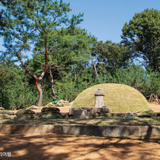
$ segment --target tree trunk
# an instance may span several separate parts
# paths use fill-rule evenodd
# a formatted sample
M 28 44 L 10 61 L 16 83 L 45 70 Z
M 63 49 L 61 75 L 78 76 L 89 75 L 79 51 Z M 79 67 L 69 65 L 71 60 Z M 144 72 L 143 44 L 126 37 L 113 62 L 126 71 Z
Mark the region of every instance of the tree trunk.
M 40 107 L 38 106 L 42 106 L 42 90 L 39 85 L 38 82 L 37 78 L 35 81 L 37 90 L 38 90 L 39 94 L 39 98 L 37 106 Z
M 42 104 L 42 90 L 39 85 L 38 82 L 43 79 L 44 76 L 48 67 L 48 63 L 47 50 L 47 37 L 45 37 L 45 67 L 40 76 L 38 77 L 34 74 L 29 71 L 29 70 L 23 62 L 19 54 L 22 50 L 24 47 L 24 45 L 28 42 L 26 41 L 20 49 L 16 52 L 17 54 L 17 56 L 25 70 L 26 70 L 28 74 L 34 78 L 35 78 L 36 87 L 39 93 L 38 107 L 39 106 L 43 105 Z M 35 30 L 30 33 L 30 34 L 35 31 Z
M 54 83 L 53 76 L 51 70 L 51 63 L 49 66 L 50 78 L 52 79 L 50 80 L 52 85 L 51 89 L 52 87 L 52 91 L 54 98 L 53 100 L 55 101 L 56 100 L 56 96 L 54 88 Z
M 93 57 L 92 60 L 94 69 L 95 79 L 94 81 L 96 82 L 96 80 L 98 77 L 98 75 L 95 64 L 93 60 Z

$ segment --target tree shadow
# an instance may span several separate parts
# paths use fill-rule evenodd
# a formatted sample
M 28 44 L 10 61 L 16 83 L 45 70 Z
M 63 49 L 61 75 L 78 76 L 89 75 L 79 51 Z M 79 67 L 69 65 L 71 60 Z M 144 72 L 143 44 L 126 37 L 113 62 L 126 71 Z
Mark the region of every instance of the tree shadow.
M 28 136 L 16 135 L 4 136 L 0 136 L 0 152 L 11 152 L 11 157 L 1 157 L 2 160 L 10 160 L 8 159 L 17 160 L 36 159 L 43 160 L 45 159 L 50 160 L 54 159 L 57 160 L 80 159 L 84 160 L 97 159 L 109 160 L 114 159 L 130 159 L 134 158 L 141 159 L 148 159 L 152 157 L 160 158 L 159 150 L 160 144 L 158 144 L 153 147 L 146 148 L 150 142 L 155 143 L 157 142 L 153 141 L 147 141 L 149 142 L 126 139 L 122 139 L 110 138 L 90 136 L 81 136 L 77 137 L 63 134 L 64 135 L 56 134 L 45 134 L 43 135 Z

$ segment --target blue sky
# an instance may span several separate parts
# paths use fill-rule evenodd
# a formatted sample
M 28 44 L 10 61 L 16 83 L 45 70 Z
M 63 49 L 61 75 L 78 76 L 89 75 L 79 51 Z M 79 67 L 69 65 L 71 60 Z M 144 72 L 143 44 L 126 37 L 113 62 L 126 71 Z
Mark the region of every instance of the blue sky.
M 63 0 L 63 2 L 70 3 L 70 6 L 72 10 L 69 14 L 70 17 L 73 14 L 78 15 L 76 14 L 83 13 L 84 13 L 84 20 L 79 26 L 86 29 L 88 33 L 89 33 L 95 36 L 99 40 L 105 41 L 110 40 L 117 43 L 121 41 L 121 37 L 120 37 L 122 33 L 121 31 L 125 22 L 129 22 L 135 14 L 143 11 L 148 8 L 151 9 L 155 9 L 160 10 L 160 0 Z M 0 39 L 0 50 L 4 49 L 2 46 L 3 41 L 1 37 Z
M 81 12 L 85 13 L 84 14 L 84 20 L 79 27 L 84 28 L 90 33 L 96 37 L 100 40 L 105 41 L 110 40 L 117 43 L 121 41 L 121 37 L 122 31 L 121 31 L 125 22 L 129 22 L 135 14 L 144 11 L 144 9 L 155 9 L 160 10 L 160 0 L 64 0 L 64 2 L 70 3 L 70 7 L 72 8 L 71 14 L 77 14 Z

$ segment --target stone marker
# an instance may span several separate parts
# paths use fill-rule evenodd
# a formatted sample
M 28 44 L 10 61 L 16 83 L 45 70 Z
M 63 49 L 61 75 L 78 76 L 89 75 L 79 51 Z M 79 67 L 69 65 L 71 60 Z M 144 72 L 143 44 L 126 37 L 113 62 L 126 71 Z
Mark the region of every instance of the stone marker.
M 33 110 L 31 109 L 36 110 L 41 109 L 37 106 L 33 105 L 28 108 L 26 109 Z
M 53 119 L 60 118 L 61 117 L 59 108 L 53 107 L 43 107 L 41 110 L 41 118 L 49 119 Z
M 102 108 L 100 107 L 104 106 L 104 99 L 105 93 L 99 88 L 95 93 L 95 108 Z
M 35 112 L 31 110 L 27 109 L 28 110 L 23 109 L 22 110 L 18 110 L 16 114 L 17 118 L 24 119 L 33 119 L 34 117 Z

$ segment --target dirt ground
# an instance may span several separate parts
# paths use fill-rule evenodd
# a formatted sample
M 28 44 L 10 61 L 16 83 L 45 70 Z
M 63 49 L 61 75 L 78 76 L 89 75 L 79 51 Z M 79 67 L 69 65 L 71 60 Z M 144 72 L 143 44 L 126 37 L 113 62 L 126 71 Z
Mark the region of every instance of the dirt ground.
M 87 160 L 128 160 L 160 160 L 160 139 L 148 140 L 142 140 L 122 139 L 99 137 L 90 136 L 92 137 L 84 136 L 66 135 L 48 134 L 43 135 L 30 136 L 14 135 L 8 136 L 4 135 L 0 135 L 0 159 L 5 160 L 11 159 L 14 160 L 29 160 L 33 159 L 44 160 Z M 160 112 L 160 105 L 150 104 L 152 109 L 156 112 Z M 61 112 L 67 112 L 70 106 L 65 107 L 60 107 Z M 8 156 L 4 154 L 9 152 L 11 153 L 11 157 L 6 157 Z
M 0 135 L 0 153 L 7 152 L 11 152 L 11 157 L 5 157 L 7 156 L 0 157 L 0 159 L 5 160 L 11 159 L 14 160 L 32 160 L 36 159 L 41 160 L 123 160 L 142 160 L 140 159 L 147 160 L 160 160 L 160 140 L 152 140 L 148 141 L 125 139 L 108 138 L 102 137 L 93 137 L 81 136 L 79 137 L 66 135 L 48 134 L 43 135 L 31 136 L 19 136 L 21 135 L 13 136 L 6 136 Z
M 154 112 L 160 112 L 160 105 L 158 105 L 154 103 L 150 103 L 151 110 L 152 108 Z

